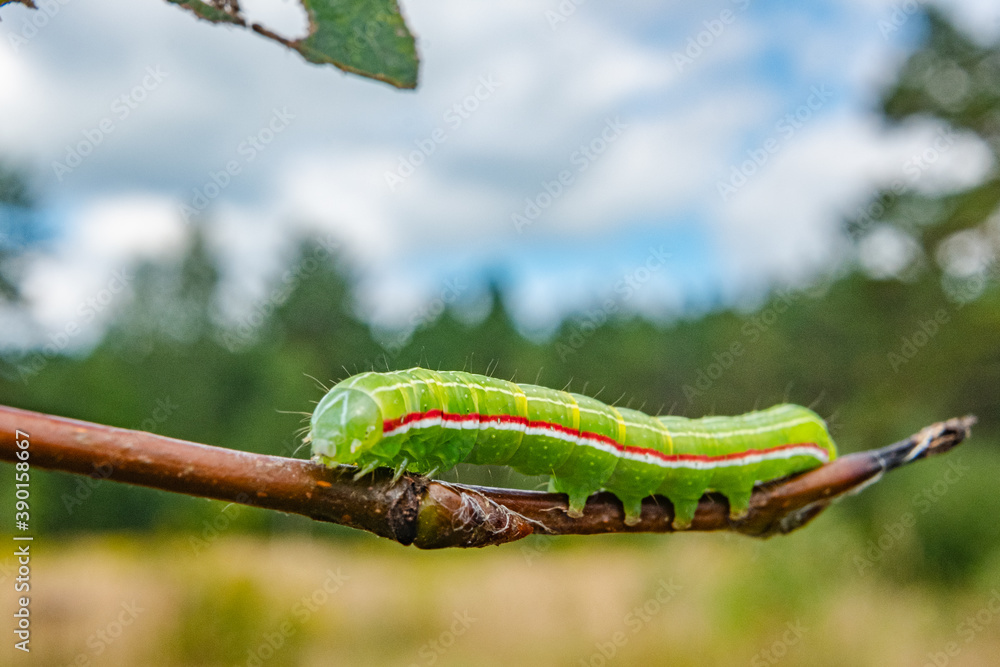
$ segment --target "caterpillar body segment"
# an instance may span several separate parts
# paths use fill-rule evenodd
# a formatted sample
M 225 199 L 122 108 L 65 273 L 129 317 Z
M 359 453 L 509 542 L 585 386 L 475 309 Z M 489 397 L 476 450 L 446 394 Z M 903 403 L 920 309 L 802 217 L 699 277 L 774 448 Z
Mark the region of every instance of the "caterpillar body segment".
M 739 416 L 693 419 L 671 416 L 653 417 L 638 411 L 610 406 L 590 397 L 458 371 L 437 372 L 416 368 L 405 371 L 360 374 L 340 382 L 323 397 L 312 416 L 310 437 L 314 456 L 327 465 L 354 465 L 366 470 L 382 466 L 425 473 L 452 468 L 458 462 L 508 465 L 525 474 L 550 474 L 550 489 L 568 494 L 570 515 L 580 516 L 588 496 L 604 488 L 622 500 L 628 524 L 638 522 L 642 498 L 655 494 L 663 495 L 673 503 L 675 528 L 689 527 L 700 497 L 710 489 L 727 496 L 733 518 L 746 513 L 754 484 L 814 468 L 836 457 L 836 449 L 821 418 L 806 407 L 784 404 Z

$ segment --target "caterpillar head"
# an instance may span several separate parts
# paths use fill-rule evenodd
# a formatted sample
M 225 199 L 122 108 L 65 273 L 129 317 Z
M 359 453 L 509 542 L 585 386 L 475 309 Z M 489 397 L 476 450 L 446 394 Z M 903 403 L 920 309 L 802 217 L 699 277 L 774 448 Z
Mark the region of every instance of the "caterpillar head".
M 335 387 L 321 400 L 312 416 L 310 437 L 313 454 L 324 458 L 328 461 L 347 465 L 355 464 L 370 451 L 381 438 L 383 433 L 381 412 L 377 404 L 366 392 L 356 389 Z

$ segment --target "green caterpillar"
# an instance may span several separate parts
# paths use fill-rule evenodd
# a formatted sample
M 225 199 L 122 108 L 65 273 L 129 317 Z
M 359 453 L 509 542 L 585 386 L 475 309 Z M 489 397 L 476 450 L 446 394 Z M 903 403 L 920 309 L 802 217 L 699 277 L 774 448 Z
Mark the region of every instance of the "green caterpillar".
M 405 371 L 358 374 L 339 383 L 322 398 L 311 417 L 310 439 L 314 457 L 326 465 L 356 465 L 362 475 L 379 466 L 432 474 L 460 463 L 508 465 L 525 474 L 551 474 L 550 489 L 568 495 L 570 516 L 581 516 L 588 495 L 602 489 L 613 492 L 623 503 L 627 525 L 638 522 L 642 498 L 658 493 L 673 502 L 675 529 L 690 527 L 700 497 L 709 489 L 727 496 L 734 519 L 746 514 L 754 484 L 814 468 L 836 457 L 836 449 L 821 418 L 806 407 L 784 404 L 739 416 L 692 419 L 670 416 L 653 417 L 632 409 L 612 407 L 587 396 L 458 371 L 438 372 L 415 368 Z

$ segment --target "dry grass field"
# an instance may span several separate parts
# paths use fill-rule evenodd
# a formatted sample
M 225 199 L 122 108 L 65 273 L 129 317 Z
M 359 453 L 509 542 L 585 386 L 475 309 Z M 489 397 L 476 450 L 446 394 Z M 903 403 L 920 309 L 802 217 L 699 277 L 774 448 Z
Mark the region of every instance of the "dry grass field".
M 123 535 L 38 542 L 32 565 L 33 636 L 31 657 L 15 656 L 17 665 L 417 665 L 558 665 L 572 667 L 612 665 L 880 665 L 989 665 L 1000 652 L 1000 598 L 991 587 L 1000 564 L 965 591 L 894 582 L 883 571 L 860 571 L 853 557 L 866 548 L 833 513 L 797 535 L 763 541 L 727 535 L 706 535 L 533 539 L 502 547 L 468 551 L 423 552 L 373 538 L 347 539 L 300 536 L 268 539 L 226 534 L 196 550 L 189 538 Z M 5 606 L 11 608 L 11 573 L 5 567 Z

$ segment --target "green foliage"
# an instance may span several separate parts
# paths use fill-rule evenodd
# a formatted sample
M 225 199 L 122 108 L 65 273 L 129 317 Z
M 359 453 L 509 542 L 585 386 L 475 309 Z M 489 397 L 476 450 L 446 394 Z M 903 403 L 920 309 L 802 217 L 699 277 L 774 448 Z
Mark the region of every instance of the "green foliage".
M 1000 155 L 1000 45 L 981 46 L 957 31 L 938 10 L 928 11 L 928 32 L 925 45 L 908 59 L 899 73 L 897 83 L 883 95 L 883 109 L 887 118 L 898 121 L 917 116 L 930 116 L 944 121 L 955 131 L 971 132 L 980 138 L 993 154 L 995 162 Z M 930 198 L 914 192 L 884 192 L 876 199 L 871 217 L 853 221 L 851 231 L 861 236 L 873 223 L 883 222 L 893 225 L 919 240 L 926 257 L 933 258 L 941 243 L 955 232 L 976 227 L 1000 207 L 1000 180 L 994 164 L 994 173 L 982 183 L 965 191 L 938 198 Z M 923 166 L 918 162 L 909 166 L 908 178 L 920 179 Z M 937 160 L 937 154 L 932 152 L 923 157 L 928 161 Z
M 895 86 L 888 90 L 882 100 L 887 118 L 898 120 L 915 115 L 931 115 L 942 119 L 957 128 L 967 129 L 988 140 L 995 153 L 1000 151 L 1000 144 L 996 140 L 1000 131 L 1000 50 L 997 45 L 981 46 L 956 30 L 938 10 L 932 8 L 928 13 L 928 33 L 924 47 L 910 57 L 899 74 Z
M 21 298 L 18 282 L 18 263 L 16 259 L 17 247 L 21 243 L 24 230 L 17 228 L 24 225 L 23 221 L 34 205 L 34 199 L 24 174 L 18 170 L 0 162 L 0 304 L 7 302 L 18 302 Z
M 7 165 L 0 163 L 0 205 L 7 205 L 22 208 L 30 208 L 34 203 L 34 198 L 31 193 L 23 173 Z

